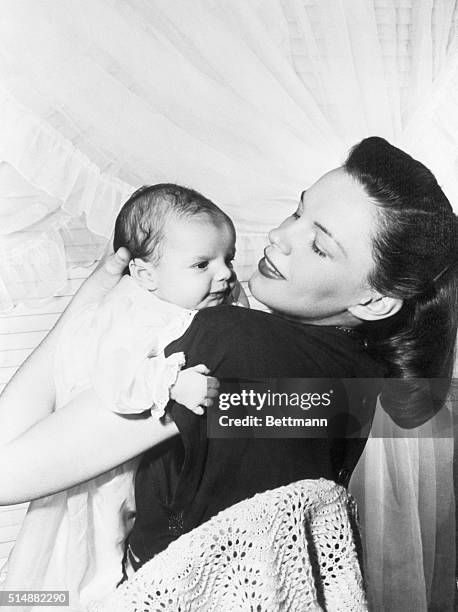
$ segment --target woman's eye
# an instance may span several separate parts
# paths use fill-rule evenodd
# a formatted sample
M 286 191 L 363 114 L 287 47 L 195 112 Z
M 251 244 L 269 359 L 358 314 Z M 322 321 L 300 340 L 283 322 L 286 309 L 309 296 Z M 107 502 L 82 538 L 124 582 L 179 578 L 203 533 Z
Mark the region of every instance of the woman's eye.
M 323 251 L 319 249 L 317 245 L 315 239 L 312 243 L 312 249 L 315 253 L 321 257 L 326 258 L 327 256 L 327 254 Z
M 203 261 L 196 264 L 195 267 L 202 270 L 207 268 L 209 263 L 208 261 Z

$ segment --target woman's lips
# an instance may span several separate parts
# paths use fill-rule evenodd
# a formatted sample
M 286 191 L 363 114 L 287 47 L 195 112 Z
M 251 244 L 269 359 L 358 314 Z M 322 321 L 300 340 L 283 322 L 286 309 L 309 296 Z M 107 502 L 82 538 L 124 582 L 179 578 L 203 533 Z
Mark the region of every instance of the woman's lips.
M 275 279 L 283 279 L 285 278 L 278 270 L 270 260 L 269 260 L 266 255 L 258 262 L 258 269 L 261 274 L 262 275 L 268 278 Z

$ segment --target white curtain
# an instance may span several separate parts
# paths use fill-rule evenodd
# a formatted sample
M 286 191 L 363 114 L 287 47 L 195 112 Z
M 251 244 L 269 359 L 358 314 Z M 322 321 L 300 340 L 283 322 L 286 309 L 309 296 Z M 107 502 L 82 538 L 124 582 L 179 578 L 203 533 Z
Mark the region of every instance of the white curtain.
M 395 425 L 378 405 L 368 444 L 351 480 L 350 490 L 358 501 L 365 554 L 365 570 L 371 609 L 377 611 L 450 611 L 454 609 L 455 545 L 454 537 L 455 503 L 453 488 L 453 427 L 451 405 L 440 411 L 436 417 L 421 427 L 406 432 Z
M 300 192 L 323 172 L 341 163 L 351 145 L 367 135 L 381 135 L 418 157 L 432 169 L 452 201 L 458 202 L 458 62 L 456 32 L 457 12 L 454 0 L 144 0 L 2 0 L 0 26 L 0 220 L 0 308 L 5 309 L 24 299 L 50 296 L 65 280 L 65 244 L 71 237 L 71 222 L 83 216 L 92 245 L 82 257 L 83 264 L 97 257 L 111 233 L 116 212 L 135 186 L 165 181 L 190 185 L 212 198 L 232 215 L 241 234 L 242 276 L 247 274 L 254 241 L 292 210 Z M 371 599 L 375 610 L 411 609 L 424 610 L 447 591 L 454 564 L 438 578 L 439 543 L 445 532 L 452 538 L 453 510 L 450 474 L 452 444 L 417 434 L 416 442 L 370 440 L 354 486 L 362 508 Z M 418 466 L 415 485 L 406 464 Z M 404 525 L 415 525 L 407 537 Z M 408 544 L 412 555 L 401 557 Z M 394 604 L 391 590 L 400 593 Z M 390 426 L 387 416 L 378 417 Z

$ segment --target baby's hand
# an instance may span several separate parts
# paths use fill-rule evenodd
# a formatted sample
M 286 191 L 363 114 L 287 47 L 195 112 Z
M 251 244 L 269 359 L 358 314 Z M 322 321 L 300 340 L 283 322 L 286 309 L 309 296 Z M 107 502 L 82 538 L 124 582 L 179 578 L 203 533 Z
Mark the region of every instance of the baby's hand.
M 181 370 L 178 375 L 176 383 L 171 387 L 170 394 L 170 398 L 185 406 L 197 415 L 201 415 L 205 412 L 203 408 L 212 406 L 213 400 L 218 395 L 219 382 L 215 377 L 208 376 L 209 370 L 204 364 L 199 365 Z

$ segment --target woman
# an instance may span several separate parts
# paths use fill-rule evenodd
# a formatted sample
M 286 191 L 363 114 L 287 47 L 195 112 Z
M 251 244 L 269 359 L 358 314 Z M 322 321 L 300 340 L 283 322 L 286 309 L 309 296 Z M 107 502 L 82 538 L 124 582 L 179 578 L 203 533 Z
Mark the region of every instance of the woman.
M 376 378 L 383 375 L 397 379 L 386 383 L 382 391 L 382 405 L 400 426 L 415 427 L 434 415 L 443 402 L 450 381 L 457 326 L 457 286 L 456 263 L 458 258 L 457 221 L 449 204 L 431 173 L 422 165 L 380 138 L 369 138 L 355 147 L 343 167 L 327 174 L 302 195 L 297 211 L 269 235 L 270 245 L 249 283 L 254 296 L 283 317 L 277 318 L 257 312 L 225 312 L 221 309 L 201 312 L 184 336 L 169 347 L 169 351 L 184 350 L 191 365 L 203 360 L 217 378 L 282 377 Z M 158 459 L 154 449 L 145 456 L 136 476 L 137 517 L 130 539 L 130 561 L 135 569 L 175 539 L 225 508 L 256 493 L 305 478 L 326 477 L 347 485 L 366 440 L 257 439 L 253 440 L 207 438 L 205 423 L 175 406 L 170 411 L 181 434 L 167 454 Z M 365 393 L 332 437 L 344 437 L 349 417 L 363 423 L 371 420 L 378 388 Z
M 416 377 L 450 379 L 457 325 L 457 222 L 449 203 L 432 175 L 424 166 L 380 138 L 368 138 L 354 148 L 343 167 L 333 170 L 302 194 L 297 211 L 269 235 L 270 244 L 249 284 L 253 295 L 280 316 L 223 307 L 202 311 L 182 338 L 169 347 L 169 351 L 185 350 L 189 366 L 203 361 L 218 378 L 363 378 L 393 377 L 410 380 Z M 129 541 L 130 563 L 136 568 L 168 545 L 175 538 L 205 521 L 224 508 L 256 493 L 304 478 L 332 478 L 346 484 L 363 448 L 364 440 L 304 439 L 233 440 L 207 439 L 205 421 L 171 406 L 172 421 L 161 423 L 150 417 L 132 420 L 99 409 L 95 395 L 90 390 L 63 409 L 31 427 L 53 410 L 51 363 L 56 332 L 51 332 L 44 344 L 34 353 L 2 396 L 3 446 L 0 465 L 14 466 L 14 470 L 0 470 L 2 503 L 12 503 L 54 492 L 101 473 L 179 432 L 181 436 L 145 457 L 137 478 L 137 520 Z M 437 398 L 418 384 L 414 387 L 382 391 L 382 405 L 400 425 L 415 426 L 425 421 L 442 405 L 447 384 Z M 361 393 L 357 406 L 350 407 L 360 421 L 371 422 L 377 392 Z M 104 292 L 95 275 L 81 290 L 75 302 L 90 300 Z M 66 430 L 67 417 L 77 410 L 82 428 Z M 100 271 L 98 279 L 113 285 L 118 275 Z M 42 448 L 51 435 L 60 442 L 59 448 Z M 31 453 L 35 470 L 29 470 Z

